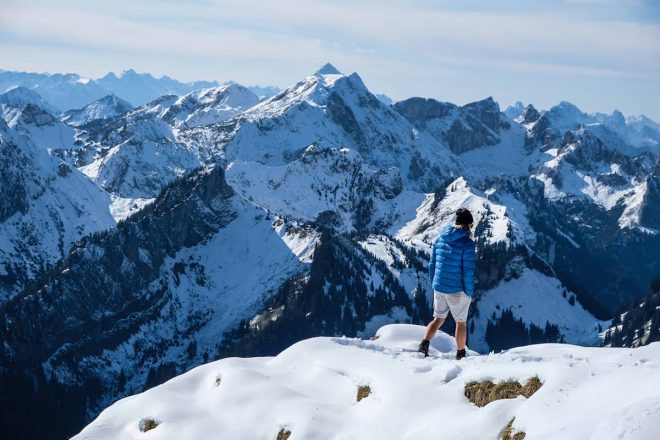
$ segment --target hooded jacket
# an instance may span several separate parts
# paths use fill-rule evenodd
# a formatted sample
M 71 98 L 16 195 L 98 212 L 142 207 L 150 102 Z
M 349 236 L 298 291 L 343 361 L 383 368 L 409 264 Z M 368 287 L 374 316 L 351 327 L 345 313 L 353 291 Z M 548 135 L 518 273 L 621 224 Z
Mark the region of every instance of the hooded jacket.
M 471 297 L 474 292 L 475 244 L 464 229 L 452 226 L 445 226 L 433 245 L 429 266 L 429 274 L 434 290 L 443 293 L 457 293 L 462 291 Z

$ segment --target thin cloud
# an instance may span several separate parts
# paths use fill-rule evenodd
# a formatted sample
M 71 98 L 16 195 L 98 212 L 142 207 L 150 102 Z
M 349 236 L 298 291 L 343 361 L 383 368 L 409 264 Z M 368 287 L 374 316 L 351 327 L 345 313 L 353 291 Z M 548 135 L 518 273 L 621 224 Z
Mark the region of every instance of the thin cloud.
M 487 83 L 492 79 L 501 82 L 508 75 L 531 79 L 538 75 L 562 77 L 568 91 L 579 83 L 578 79 L 639 81 L 633 90 L 652 89 L 660 76 L 660 29 L 659 23 L 627 20 L 615 15 L 604 21 L 601 13 L 597 21 L 573 12 L 578 6 L 561 9 L 556 2 L 544 8 L 505 9 L 490 1 L 486 7 L 458 11 L 456 3 L 441 2 L 361 1 L 351 2 L 339 1 L 289 0 L 285 2 L 267 2 L 252 0 L 234 0 L 186 2 L 143 0 L 118 0 L 111 2 L 28 0 L 4 5 L 3 33 L 11 38 L 4 43 L 7 62 L 15 66 L 39 65 L 40 59 L 52 66 L 60 66 L 67 60 L 78 66 L 81 55 L 95 61 L 81 73 L 131 67 L 188 78 L 225 79 L 285 85 L 309 73 L 317 65 L 329 60 L 350 71 L 356 70 L 382 91 L 403 95 L 402 82 L 433 84 L 435 77 L 456 83 L 467 74 Z M 464 96 L 474 94 L 469 90 L 462 90 Z

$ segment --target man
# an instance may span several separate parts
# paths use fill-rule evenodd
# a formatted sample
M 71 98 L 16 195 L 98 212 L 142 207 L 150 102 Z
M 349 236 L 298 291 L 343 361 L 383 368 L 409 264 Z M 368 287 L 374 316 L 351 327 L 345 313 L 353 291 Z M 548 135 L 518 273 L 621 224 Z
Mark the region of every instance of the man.
M 428 324 L 424 338 L 420 344 L 418 351 L 428 356 L 429 345 L 432 338 L 445 321 L 447 315 L 450 311 L 456 323 L 455 335 L 457 350 L 455 359 L 460 360 L 466 356 L 465 346 L 467 337 L 467 328 L 466 324 L 469 307 L 474 290 L 475 244 L 471 238 L 473 222 L 473 218 L 469 210 L 462 208 L 456 212 L 455 226 L 445 226 L 434 243 L 429 264 L 429 273 L 434 291 L 434 319 Z

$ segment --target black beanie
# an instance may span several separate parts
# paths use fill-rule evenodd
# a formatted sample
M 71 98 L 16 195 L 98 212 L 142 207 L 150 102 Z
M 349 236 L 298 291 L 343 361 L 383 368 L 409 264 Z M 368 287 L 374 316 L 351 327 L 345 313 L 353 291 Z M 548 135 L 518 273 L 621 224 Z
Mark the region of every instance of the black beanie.
M 473 219 L 472 215 L 468 209 L 464 208 L 461 208 L 457 210 L 456 215 L 456 224 L 459 225 L 468 225 L 473 224 Z

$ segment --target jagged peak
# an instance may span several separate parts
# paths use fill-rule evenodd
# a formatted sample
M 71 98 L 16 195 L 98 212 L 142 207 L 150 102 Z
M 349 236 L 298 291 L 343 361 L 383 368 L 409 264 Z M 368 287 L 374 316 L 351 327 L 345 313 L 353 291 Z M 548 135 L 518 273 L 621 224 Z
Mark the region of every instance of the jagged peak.
M 499 112 L 500 110 L 499 105 L 492 96 L 486 98 L 478 101 L 471 102 L 463 106 L 463 108 L 468 109 L 479 108 L 483 108 Z
M 94 106 L 95 104 L 99 104 L 120 106 L 124 107 L 128 109 L 132 109 L 134 107 L 130 103 L 114 94 L 115 93 L 110 93 L 87 105 L 86 107 Z
M 328 63 L 325 64 L 314 73 L 317 75 L 340 75 L 342 74 L 338 69 L 328 62 Z
M 133 76 L 138 76 L 138 74 L 134 69 L 130 68 L 131 69 L 123 70 L 119 75 L 120 79 L 121 78 Z
M 541 116 L 537 109 L 531 104 L 528 104 L 524 109 L 521 115 L 522 119 L 522 122 L 528 124 L 528 123 L 532 123 L 538 121 Z
M 116 80 L 118 79 L 117 75 L 113 72 L 108 72 L 107 74 L 102 77 L 98 78 L 100 80 Z

